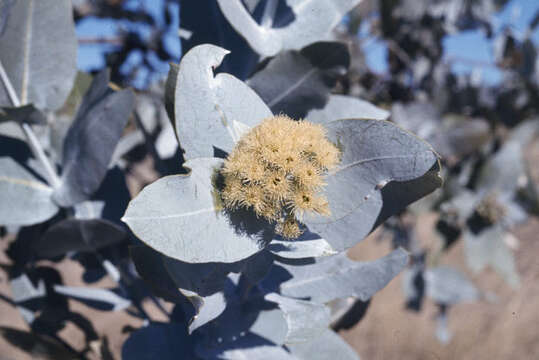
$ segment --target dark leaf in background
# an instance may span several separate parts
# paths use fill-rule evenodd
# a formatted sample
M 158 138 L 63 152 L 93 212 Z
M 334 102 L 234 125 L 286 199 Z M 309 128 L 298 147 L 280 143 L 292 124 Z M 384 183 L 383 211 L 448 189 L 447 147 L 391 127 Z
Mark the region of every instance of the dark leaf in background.
M 127 239 L 127 234 L 124 229 L 106 220 L 98 219 L 85 220 L 73 219 L 66 219 L 51 226 L 40 239 L 36 240 L 32 245 L 32 249 L 39 258 L 52 258 L 63 255 L 70 251 L 85 252 L 92 252 L 104 247 L 117 244 Z
M 327 101 L 330 93 L 339 77 L 345 74 L 350 64 L 350 56 L 346 44 L 335 42 L 317 42 L 298 51 L 294 50 L 282 52 L 270 59 L 263 69 L 257 72 L 247 81 L 248 85 L 254 89 L 275 114 L 283 113 L 295 119 L 304 118 L 310 110 L 323 108 Z
M 38 124 L 42 125 L 46 123 L 46 119 L 44 114 L 38 110 L 32 105 L 25 105 L 17 108 L 13 107 L 0 107 L 0 123 L 8 121 L 14 121 L 18 123 L 25 123 L 34 125 Z
M 54 216 L 58 211 L 58 207 L 52 200 L 53 189 L 43 182 L 31 172 L 10 157 L 0 157 L 0 223 L 7 225 L 30 225 L 39 223 L 47 220 Z
M 157 296 L 159 296 L 168 301 L 176 303 L 180 303 L 186 300 L 184 295 L 179 290 L 179 288 L 174 281 L 167 270 L 163 262 L 163 255 L 149 247 L 144 245 L 130 246 L 130 255 L 136 267 L 137 272 L 151 288 Z
M 122 346 L 122 359 L 145 360 L 152 360 L 157 359 L 164 360 L 195 359 L 192 340 L 188 335 L 184 324 L 178 324 L 153 323 L 132 333 Z
M 217 45 L 231 51 L 231 53 L 223 62 L 219 68 L 220 70 L 234 75 L 240 79 L 244 79 L 249 76 L 251 72 L 255 67 L 258 61 L 258 56 L 249 46 L 245 41 L 232 27 L 223 15 L 216 1 L 214 0 L 199 0 L 195 1 L 183 1 L 181 5 L 180 18 L 180 23 L 182 28 L 192 33 L 189 38 L 182 37 L 182 51 L 184 54 L 196 45 L 205 44 L 212 44 Z M 205 21 L 200 21 L 200 19 L 205 19 Z
M 21 0 L 15 2 L 11 8 L 0 41 L 0 60 L 15 91 L 22 105 L 32 104 L 39 109 L 54 110 L 62 106 L 70 91 L 76 74 L 76 63 L 77 43 L 73 21 L 71 1 L 67 0 L 60 0 L 49 3 L 27 0 Z M 13 106 L 8 96 L 5 86 L 0 84 L 0 106 Z M 0 16 L 4 18 L 5 5 L 0 4 Z M 1 17 L 0 22 L 6 22 Z
M 0 327 L 0 333 L 4 339 L 12 345 L 24 351 L 33 357 L 31 358 L 47 360 L 66 360 L 79 359 L 80 355 L 67 348 L 61 343 L 51 337 L 31 332 L 27 332 L 7 327 Z
M 87 199 L 98 189 L 106 173 L 115 148 L 126 125 L 134 104 L 134 94 L 129 90 L 114 92 L 108 88 L 108 71 L 104 70 L 95 77 L 78 111 L 75 121 L 67 133 L 63 150 L 61 186 L 55 190 L 54 198 L 61 206 L 70 206 Z

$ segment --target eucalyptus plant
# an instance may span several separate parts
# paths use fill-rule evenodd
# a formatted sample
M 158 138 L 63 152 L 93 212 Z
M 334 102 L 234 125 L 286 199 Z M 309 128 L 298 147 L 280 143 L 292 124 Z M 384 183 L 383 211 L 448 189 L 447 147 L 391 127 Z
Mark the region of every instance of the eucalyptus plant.
M 174 286 L 189 300 L 183 313 L 190 326 L 183 336 L 198 357 L 206 358 L 218 355 L 233 358 L 235 353 L 256 354 L 279 358 L 313 356 L 318 353 L 332 353 L 350 357 L 352 353 L 341 343 L 318 341 L 329 334 L 330 312 L 326 304 L 332 300 L 353 296 L 365 301 L 402 270 L 408 259 L 407 253 L 399 249 L 379 260 L 369 263 L 357 263 L 346 258 L 344 251 L 360 241 L 385 219 L 440 186 L 438 157 L 428 144 L 387 121 L 362 119 L 363 114 L 344 120 L 320 117 L 313 124 L 307 120 L 276 117 L 252 89 L 240 80 L 226 73 L 214 74 L 212 70 L 219 66 L 227 51 L 214 45 L 200 45 L 190 50 L 169 73 L 167 92 L 168 108 L 174 110 L 174 127 L 185 157 L 188 174 L 167 176 L 147 186 L 131 202 L 123 218 L 135 234 L 147 245 L 132 249 L 138 272 L 161 293 Z M 139 351 L 140 334 L 130 345 Z M 157 331 L 173 331 L 160 325 Z M 308 189 L 318 190 L 320 195 L 309 193 Z M 284 329 L 278 337 L 275 328 Z M 155 281 L 158 269 L 160 282 Z M 129 347 L 123 351 L 136 351 Z
M 406 306 L 419 311 L 425 295 L 439 305 L 437 336 L 446 343 L 450 338 L 447 310 L 462 302 L 494 299 L 453 267 L 439 265 L 443 254 L 462 234 L 468 266 L 476 272 L 490 265 L 512 285 L 519 285 L 509 232 L 537 210 L 538 192 L 522 153 L 537 135 L 534 102 L 537 92 L 534 45 L 505 33 L 500 63 L 523 58 L 501 89 L 479 89 L 468 79 L 455 82 L 441 58 L 444 34 L 477 26 L 490 30 L 491 0 L 456 9 L 450 0 L 440 1 L 436 6 L 408 1 L 375 2 L 352 0 L 219 0 L 181 1 L 180 20 L 183 56 L 178 64 L 171 63 L 167 80 L 135 93 L 109 80 L 127 80 L 119 73 L 131 49 L 143 49 L 145 61 L 156 54 L 163 60 L 174 57 L 161 40 L 130 37 L 106 58 L 112 69 L 85 74 L 76 70 L 77 44 L 74 23 L 87 11 L 102 17 L 124 15 L 150 26 L 155 22 L 146 11 L 120 8 L 105 2 L 57 0 L 52 4 L 32 0 L 0 1 L 0 222 L 2 235 L 7 234 L 9 264 L 1 264 L 8 274 L 12 293 L 9 303 L 20 312 L 31 331 L 0 327 L 2 337 L 36 357 L 85 359 L 90 351 L 108 359 L 107 341 L 67 299 L 109 312 L 124 312 L 143 321 L 141 328 L 133 329 L 121 347 L 125 359 L 244 359 L 358 359 L 357 353 L 333 331 L 343 323 L 356 324 L 359 319 L 347 311 L 352 303 L 367 307 L 372 297 L 402 271 Z M 368 7 L 377 7 L 381 18 L 372 28 L 378 38 L 387 42 L 391 77 L 362 72 L 357 26 L 369 18 Z M 346 252 L 382 224 L 393 233 L 395 250 L 369 263 L 350 260 Z M 404 220 L 426 211 L 437 211 L 441 247 L 427 254 L 417 243 L 412 225 Z M 141 189 L 131 185 L 133 200 L 126 186 L 141 158 L 151 158 L 156 176 Z M 64 283 L 56 265 L 67 259 L 81 264 L 83 286 Z M 84 331 L 86 347 L 76 351 L 59 333 L 69 321 Z M 143 305 L 148 299 L 166 320 L 160 321 Z M 107 275 L 113 286 L 100 287 L 91 284 Z M 518 125 L 501 137 L 499 123 Z M 153 33 L 170 32 L 170 18 Z M 426 19 L 439 19 L 437 26 L 425 27 Z

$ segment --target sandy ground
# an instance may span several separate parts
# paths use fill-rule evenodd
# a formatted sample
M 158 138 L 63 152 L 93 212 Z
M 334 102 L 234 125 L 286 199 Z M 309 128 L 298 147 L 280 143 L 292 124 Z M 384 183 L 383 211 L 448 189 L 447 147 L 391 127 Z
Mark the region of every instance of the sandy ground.
M 416 360 L 461 359 L 485 360 L 504 359 L 539 359 L 539 251 L 539 220 L 530 220 L 514 233 L 520 241 L 520 246 L 516 253 L 516 261 L 521 280 L 521 287 L 515 290 L 505 284 L 503 280 L 489 268 L 475 276 L 466 269 L 462 243 L 458 243 L 445 257 L 441 263 L 455 266 L 467 273 L 481 290 L 494 292 L 498 297 L 497 303 L 482 302 L 456 305 L 449 311 L 449 326 L 454 336 L 446 346 L 441 344 L 434 338 L 436 307 L 432 302 L 427 302 L 420 313 L 405 311 L 401 288 L 401 276 L 397 277 L 384 289 L 375 295 L 364 319 L 352 330 L 340 332 L 344 339 L 356 349 L 363 359 L 412 359 Z M 352 250 L 351 255 L 354 259 L 363 260 L 375 259 L 390 251 L 388 241 L 377 244 L 371 240 L 367 239 Z M 427 223 L 433 221 L 432 217 L 424 220 L 424 231 L 420 236 L 425 240 L 429 234 Z

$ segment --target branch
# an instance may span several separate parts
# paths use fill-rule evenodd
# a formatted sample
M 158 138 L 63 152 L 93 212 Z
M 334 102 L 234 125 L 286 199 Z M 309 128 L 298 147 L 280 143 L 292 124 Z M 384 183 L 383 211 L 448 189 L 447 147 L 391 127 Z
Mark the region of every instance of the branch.
M 19 123 L 35 156 L 43 165 L 50 185 L 55 188 L 59 187 L 61 183 L 60 179 L 46 155 L 43 148 L 29 124 L 23 123 Z M 1 61 L 0 62 L 0 78 L 7 92 L 8 96 L 14 107 L 20 107 L 21 103 L 9 79 Z

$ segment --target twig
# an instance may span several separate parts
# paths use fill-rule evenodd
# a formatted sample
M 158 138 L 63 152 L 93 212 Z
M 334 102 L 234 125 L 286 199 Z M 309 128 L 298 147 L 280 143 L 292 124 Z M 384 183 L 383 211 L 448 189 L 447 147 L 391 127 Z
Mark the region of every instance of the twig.
M 268 0 L 266 3 L 261 21 L 261 26 L 266 28 L 270 28 L 272 27 L 277 8 L 278 2 L 277 0 Z
M 27 124 L 23 123 L 19 123 L 35 156 L 42 164 L 46 172 L 49 183 L 53 188 L 59 187 L 61 183 L 60 179 L 46 155 L 43 149 L 31 127 Z M 21 103 L 9 79 L 1 61 L 0 62 L 0 78 L 14 107 L 20 107 Z

